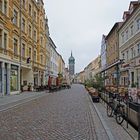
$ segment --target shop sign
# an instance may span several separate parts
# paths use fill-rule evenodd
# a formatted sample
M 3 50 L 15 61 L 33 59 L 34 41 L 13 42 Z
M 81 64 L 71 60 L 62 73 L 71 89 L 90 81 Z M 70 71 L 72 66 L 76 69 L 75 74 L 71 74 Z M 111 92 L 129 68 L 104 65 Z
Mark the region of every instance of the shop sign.
M 11 69 L 14 70 L 18 70 L 18 66 L 14 65 L 11 65 Z
M 129 63 L 125 63 L 127 64 L 122 64 L 122 67 L 125 68 L 129 67 L 130 66 Z
M 11 70 L 11 75 L 17 75 L 17 71 L 15 70 Z

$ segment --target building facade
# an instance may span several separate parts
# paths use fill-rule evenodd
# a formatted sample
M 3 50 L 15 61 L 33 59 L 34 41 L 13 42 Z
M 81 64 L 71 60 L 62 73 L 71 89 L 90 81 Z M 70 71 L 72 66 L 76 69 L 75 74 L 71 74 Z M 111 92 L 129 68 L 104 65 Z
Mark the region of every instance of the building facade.
M 103 71 L 106 67 L 106 36 L 104 35 L 102 35 L 101 48 L 101 68 Z
M 59 70 L 59 61 L 58 61 L 59 59 L 59 55 L 56 49 L 56 46 L 51 38 L 49 38 L 50 52 L 50 65 L 49 80 L 49 85 L 56 85 L 56 81 L 58 76 Z
M 46 42 L 47 44 L 46 32 L 47 28 L 45 28 L 46 20 L 43 0 L 29 0 L 25 2 L 25 0 L 11 0 L 9 1 L 5 0 L 0 1 L 0 93 L 5 94 L 16 93 L 20 92 L 22 85 L 22 90 L 28 90 L 28 86 L 32 87 L 36 85 L 44 85 L 44 78 L 46 66 Z
M 117 90 L 118 82 L 119 82 L 118 79 L 118 69 L 119 53 L 119 40 L 118 31 L 120 27 L 122 24 L 122 22 L 118 22 L 114 24 L 114 25 L 106 37 L 106 47 L 107 45 L 106 52 L 106 64 L 107 68 L 106 73 L 106 85 L 108 88 L 108 86 Z
M 121 72 L 120 85 L 126 88 L 128 88 L 135 87 L 140 88 L 140 49 L 140 5 L 138 1 L 130 2 L 129 8 L 127 12 L 124 12 L 123 19 L 124 22 L 119 31 L 119 43 L 120 55 L 120 59 L 124 59 L 124 63 L 121 68 Z

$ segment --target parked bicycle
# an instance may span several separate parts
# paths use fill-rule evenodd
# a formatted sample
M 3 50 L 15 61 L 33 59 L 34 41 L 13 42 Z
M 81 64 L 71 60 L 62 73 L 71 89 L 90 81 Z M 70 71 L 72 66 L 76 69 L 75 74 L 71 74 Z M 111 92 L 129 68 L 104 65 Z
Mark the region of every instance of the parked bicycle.
M 113 117 L 115 115 L 116 122 L 121 125 L 123 122 L 126 115 L 125 116 L 125 112 L 124 105 L 121 104 L 120 101 L 121 103 L 121 98 L 118 97 L 120 96 L 117 96 L 119 94 L 112 94 L 112 97 L 109 98 L 110 100 L 107 105 L 107 116 L 109 117 Z M 117 97 L 117 101 L 116 99 L 115 101 L 116 98 Z
M 128 92 L 124 94 L 126 95 L 124 96 L 122 96 L 122 100 L 125 104 L 129 102 L 133 102 L 133 99 L 131 95 L 130 96 Z

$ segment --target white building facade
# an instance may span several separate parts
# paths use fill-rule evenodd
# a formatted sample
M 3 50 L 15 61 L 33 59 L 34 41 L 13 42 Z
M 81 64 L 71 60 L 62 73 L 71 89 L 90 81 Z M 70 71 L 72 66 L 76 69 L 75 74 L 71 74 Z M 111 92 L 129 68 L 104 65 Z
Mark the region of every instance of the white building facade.
M 124 63 L 125 62 L 122 66 L 121 78 L 120 83 L 121 85 L 130 87 L 137 86 L 140 88 L 140 7 L 138 3 L 139 2 L 130 2 L 130 4 L 128 12 L 124 12 L 124 17 L 123 15 L 124 21 L 124 22 L 122 26 L 119 31 L 119 44 L 120 54 L 119 52 L 120 59 L 124 59 Z

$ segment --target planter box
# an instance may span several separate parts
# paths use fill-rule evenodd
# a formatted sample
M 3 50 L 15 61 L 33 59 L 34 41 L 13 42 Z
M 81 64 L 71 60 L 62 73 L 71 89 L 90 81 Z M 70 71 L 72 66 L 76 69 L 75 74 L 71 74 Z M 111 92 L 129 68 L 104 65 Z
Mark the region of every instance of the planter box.
M 129 102 L 129 107 L 137 112 L 139 111 L 140 104 L 136 103 Z
M 100 100 L 99 96 L 90 96 L 92 97 L 92 101 L 95 102 L 99 102 Z

